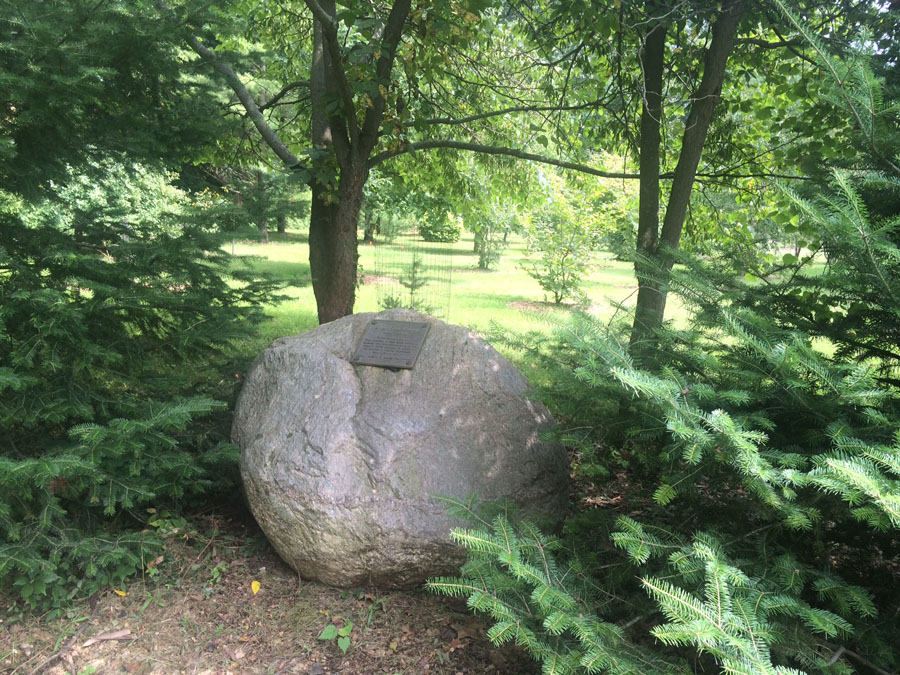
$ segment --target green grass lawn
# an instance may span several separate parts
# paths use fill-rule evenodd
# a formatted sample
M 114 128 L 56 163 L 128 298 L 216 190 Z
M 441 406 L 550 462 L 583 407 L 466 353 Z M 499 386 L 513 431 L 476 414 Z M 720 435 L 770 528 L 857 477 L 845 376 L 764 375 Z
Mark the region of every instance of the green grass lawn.
M 477 269 L 477 256 L 473 251 L 473 236 L 466 232 L 461 240 L 452 246 L 449 298 L 449 306 L 442 309 L 450 323 L 465 325 L 480 333 L 489 332 L 492 321 L 510 331 L 546 330 L 546 317 L 564 318 L 570 311 L 570 307 L 553 305 L 538 284 L 519 266 L 526 258 L 524 240 L 512 234 L 495 270 L 486 271 Z M 317 325 L 315 302 L 310 280 L 307 240 L 304 234 L 290 231 L 285 235 L 272 234 L 270 243 L 236 242 L 233 246 L 234 253 L 259 270 L 292 284 L 284 292 L 288 299 L 268 309 L 272 319 L 261 326 L 259 334 L 260 348 L 273 339 L 306 331 Z M 622 303 L 629 307 L 634 305 L 637 285 L 631 263 L 615 261 L 610 254 L 598 253 L 594 267 L 583 287 L 592 302 L 591 312 L 606 321 L 614 314 L 614 303 Z M 355 312 L 379 311 L 377 283 L 364 283 L 358 288 Z M 374 246 L 360 245 L 360 261 L 364 274 L 379 272 Z M 680 320 L 685 313 L 671 301 L 669 314 Z

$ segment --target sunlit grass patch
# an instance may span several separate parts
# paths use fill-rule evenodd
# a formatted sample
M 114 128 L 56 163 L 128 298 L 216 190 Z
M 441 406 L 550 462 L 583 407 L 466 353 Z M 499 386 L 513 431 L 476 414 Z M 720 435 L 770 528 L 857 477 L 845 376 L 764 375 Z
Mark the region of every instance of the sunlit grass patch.
M 472 233 L 465 232 L 462 239 L 450 247 L 453 256 L 445 263 L 451 265 L 448 322 L 467 326 L 479 333 L 488 333 L 493 323 L 508 331 L 523 332 L 535 330 L 546 332 L 551 323 L 565 320 L 574 306 L 569 304 L 553 305 L 538 284 L 522 267 L 528 256 L 521 236 L 510 235 L 496 270 L 478 270 Z M 233 242 L 235 256 L 243 256 L 242 263 L 289 284 L 284 293 L 289 299 L 270 306 L 267 311 L 271 318 L 259 328 L 260 347 L 277 337 L 303 332 L 317 326 L 315 299 L 310 281 L 307 240 L 302 232 L 290 231 L 267 244 L 245 241 Z M 612 318 L 620 302 L 626 310 L 634 306 L 637 286 L 632 264 L 614 258 L 610 253 L 600 252 L 583 287 L 591 303 L 587 310 L 605 322 Z M 381 278 L 374 247 L 360 244 L 361 284 L 357 287 L 355 312 L 380 312 L 378 283 L 396 283 L 395 279 Z M 686 321 L 686 313 L 677 301 L 670 299 L 667 317 L 679 323 Z M 435 255 L 428 255 L 425 260 L 433 260 Z

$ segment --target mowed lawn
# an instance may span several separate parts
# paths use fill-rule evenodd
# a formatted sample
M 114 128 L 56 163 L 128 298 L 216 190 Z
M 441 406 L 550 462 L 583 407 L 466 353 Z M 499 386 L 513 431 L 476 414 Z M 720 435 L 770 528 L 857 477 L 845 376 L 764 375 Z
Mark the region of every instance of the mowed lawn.
M 477 256 L 473 251 L 472 233 L 464 232 L 463 238 L 453 246 L 450 260 L 441 259 L 440 265 L 451 267 L 449 294 L 440 293 L 441 310 L 449 322 L 467 326 L 479 333 L 487 333 L 494 322 L 504 329 L 518 332 L 547 329 L 549 319 L 566 317 L 571 311 L 570 306 L 553 304 L 539 285 L 522 267 L 526 254 L 524 240 L 511 234 L 498 265 L 490 271 L 477 269 Z M 244 264 L 291 284 L 283 293 L 289 298 L 269 308 L 271 320 L 262 325 L 259 332 L 260 348 L 276 337 L 297 334 L 317 326 L 315 302 L 310 280 L 306 234 L 288 231 L 285 235 L 272 234 L 268 245 L 249 241 L 235 242 L 231 248 Z M 614 315 L 616 302 L 633 308 L 637 285 L 631 263 L 614 260 L 611 254 L 599 252 L 583 287 L 591 301 L 590 312 L 606 321 Z M 357 290 L 355 312 L 380 311 L 378 283 L 362 283 Z M 365 278 L 379 271 L 374 247 L 360 244 L 360 262 Z M 676 317 L 683 312 L 671 304 Z M 433 262 L 435 258 L 427 255 L 423 260 Z

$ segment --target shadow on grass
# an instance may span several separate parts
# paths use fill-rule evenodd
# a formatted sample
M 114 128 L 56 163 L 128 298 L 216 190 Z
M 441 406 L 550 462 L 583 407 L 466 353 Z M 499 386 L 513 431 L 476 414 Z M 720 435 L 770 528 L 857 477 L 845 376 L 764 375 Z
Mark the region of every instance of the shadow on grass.
M 393 242 L 381 241 L 376 240 L 375 247 L 389 247 L 399 250 L 401 249 L 413 251 L 421 255 L 438 256 L 450 255 L 457 256 L 468 256 L 475 255 L 474 251 L 455 249 L 452 244 L 446 244 L 424 245 L 420 242 L 416 241 L 409 242 L 409 241 L 394 240 Z M 369 244 L 361 242 L 360 246 L 368 246 Z
M 311 277 L 309 264 L 305 263 L 271 260 L 260 257 L 244 257 L 239 264 L 268 279 L 284 282 L 291 286 L 302 287 L 311 285 Z
M 279 232 L 269 232 L 269 243 L 308 243 L 308 237 L 307 233 L 293 232 L 277 233 Z M 250 243 L 255 243 L 251 241 Z

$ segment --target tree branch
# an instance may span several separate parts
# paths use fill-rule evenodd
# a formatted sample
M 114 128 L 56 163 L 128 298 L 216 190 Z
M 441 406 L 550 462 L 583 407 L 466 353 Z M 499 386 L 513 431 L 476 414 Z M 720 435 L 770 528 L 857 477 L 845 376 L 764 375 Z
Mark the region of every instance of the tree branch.
M 582 104 L 566 106 L 518 106 L 479 114 L 475 114 L 461 118 L 431 118 L 424 121 L 427 124 L 457 125 L 479 120 L 512 113 L 529 112 L 551 112 L 568 111 L 584 109 L 594 107 L 600 102 L 598 101 Z
M 508 156 L 576 171 L 605 178 L 628 179 L 638 179 L 640 174 L 633 174 L 605 171 L 590 166 L 539 155 L 512 148 L 448 140 L 431 140 L 415 143 L 411 143 L 394 150 L 385 151 L 374 156 L 369 159 L 369 168 L 373 167 L 392 157 L 425 149 L 442 148 L 453 149 L 495 155 Z
M 311 83 L 307 80 L 289 83 L 283 86 L 281 90 L 274 95 L 268 102 L 259 106 L 259 110 L 262 111 L 267 109 L 276 105 L 279 100 L 295 89 L 304 88 L 309 88 L 310 84 Z
M 735 40 L 735 44 L 741 45 L 748 44 L 761 47 L 765 49 L 771 49 L 797 47 L 803 44 L 801 40 L 795 39 L 791 40 L 781 39 L 775 42 L 771 42 L 761 38 L 755 38 L 747 37 L 745 38 L 740 38 Z
M 450 140 L 428 140 L 404 145 L 396 149 L 384 151 L 371 157 L 367 163 L 370 169 L 387 160 L 405 154 L 412 154 L 419 150 L 423 150 L 444 148 L 486 154 L 512 157 L 605 178 L 636 180 L 640 178 L 640 173 L 610 172 L 587 165 L 535 154 L 513 148 Z M 810 180 L 806 177 L 784 174 L 750 173 L 743 174 L 733 173 L 723 173 L 723 174 L 698 172 L 695 177 L 722 180 L 749 178 L 782 179 L 787 180 Z M 659 173 L 660 180 L 672 180 L 675 176 L 675 172 Z
M 402 36 L 402 31 L 411 7 L 411 0 L 395 0 L 388 17 L 382 36 L 379 56 L 376 63 L 376 79 L 378 86 L 378 94 L 373 99 L 373 106 L 367 109 L 363 123 L 362 136 L 364 147 L 360 148 L 364 155 L 368 155 L 377 143 L 379 132 L 379 127 L 384 116 L 386 101 L 383 93 L 390 84 L 390 77 L 393 67 L 396 50 Z
M 693 98 L 684 130 L 679 158 L 675 171 L 660 235 L 660 240 L 673 249 L 678 249 L 693 185 L 715 107 L 720 97 L 729 55 L 732 51 L 738 25 L 744 10 L 744 0 L 728 0 L 712 25 L 712 38 L 704 62 L 703 74 L 697 92 Z M 669 260 L 665 262 L 670 270 L 673 261 Z
M 317 0 L 305 0 L 305 3 L 312 13 L 315 19 L 321 23 L 323 27 L 328 29 L 336 35 L 337 27 L 333 18 L 318 4 Z
M 331 62 L 331 69 L 326 68 L 326 74 L 336 77 L 339 92 L 342 100 L 347 129 L 351 146 L 358 146 L 359 130 L 356 119 L 356 112 L 351 89 L 341 62 L 341 53 L 335 20 L 321 6 L 316 0 L 303 0 L 322 27 L 325 42 Z
M 205 46 L 194 35 L 188 35 L 187 41 L 191 48 L 223 76 L 240 101 L 254 125 L 266 143 L 289 169 L 294 170 L 301 168 L 303 164 L 287 147 L 268 123 L 254 99 L 236 73 L 228 64 L 221 60 L 217 54 Z

